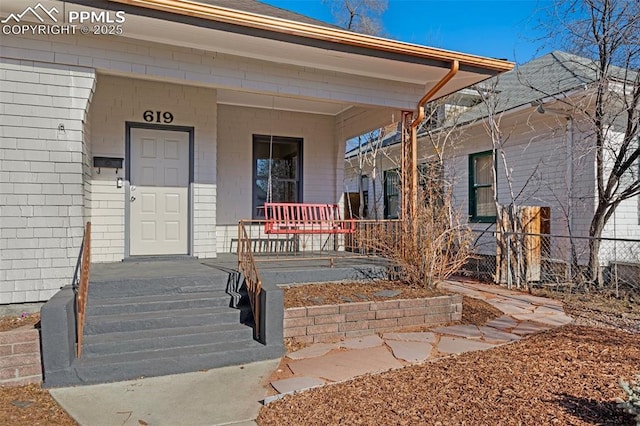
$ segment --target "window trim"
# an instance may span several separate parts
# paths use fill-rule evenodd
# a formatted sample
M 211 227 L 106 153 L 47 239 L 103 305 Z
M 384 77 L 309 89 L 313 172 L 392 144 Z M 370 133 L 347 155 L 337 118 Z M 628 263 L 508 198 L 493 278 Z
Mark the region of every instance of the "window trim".
M 475 185 L 475 175 L 474 160 L 479 157 L 490 156 L 492 157 L 494 164 L 494 170 L 497 170 L 497 164 L 493 149 L 485 151 L 469 154 L 468 162 L 469 166 L 468 170 L 469 176 L 469 186 L 468 190 L 469 200 L 469 221 L 475 223 L 495 223 L 497 219 L 497 215 L 489 216 L 477 216 L 477 207 L 476 188 L 492 188 L 495 183 L 495 177 L 492 176 L 493 180 L 491 184 L 487 185 Z
M 266 141 L 270 141 L 273 137 L 273 143 L 282 143 L 297 144 L 299 161 L 298 160 L 297 199 L 298 204 L 303 202 L 303 151 L 304 139 L 300 137 L 292 137 L 258 134 L 252 134 L 252 175 L 251 188 L 252 208 L 251 217 L 256 220 L 265 219 L 257 215 L 258 206 L 257 202 L 256 183 L 258 176 L 256 152 L 257 145 Z

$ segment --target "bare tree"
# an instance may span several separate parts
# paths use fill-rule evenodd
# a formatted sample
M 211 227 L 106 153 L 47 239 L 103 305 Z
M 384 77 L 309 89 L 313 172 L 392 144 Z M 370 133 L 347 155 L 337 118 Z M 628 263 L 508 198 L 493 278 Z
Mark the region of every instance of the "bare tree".
M 591 237 L 589 261 L 590 281 L 601 287 L 604 283 L 599 261 L 600 238 L 607 223 L 622 202 L 640 194 L 640 174 L 638 164 L 640 156 L 639 128 L 640 116 L 640 2 L 625 0 L 579 0 L 565 1 L 557 0 L 544 22 L 550 39 L 570 52 L 590 61 L 577 60 L 569 66 L 586 81 L 584 95 L 578 99 L 569 97 L 561 99 L 572 112 L 586 118 L 592 138 L 596 169 L 596 200 L 589 231 Z
M 357 143 L 357 150 L 355 155 L 347 158 L 347 164 L 357 171 L 357 180 L 356 185 L 359 196 L 359 200 L 357 217 L 363 219 L 369 216 L 365 209 L 368 201 L 365 197 L 365 193 L 369 189 L 364 187 L 363 182 L 365 176 L 369 176 L 372 180 L 374 194 L 372 199 L 376 200 L 376 179 L 378 152 L 381 146 L 384 134 L 384 127 L 354 138 Z M 374 203 L 374 218 L 377 218 L 377 210 Z M 370 171 L 370 175 L 367 175 L 368 171 Z
M 383 26 L 380 17 L 386 10 L 388 6 L 387 0 L 323 0 L 323 3 L 328 4 L 339 26 L 351 31 L 371 35 L 381 35 L 383 32 Z

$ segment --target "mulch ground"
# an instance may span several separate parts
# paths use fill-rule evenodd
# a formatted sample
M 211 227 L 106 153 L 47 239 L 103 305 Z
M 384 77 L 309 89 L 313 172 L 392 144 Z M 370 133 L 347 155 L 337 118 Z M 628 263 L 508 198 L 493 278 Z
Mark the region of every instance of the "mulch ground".
M 15 329 L 24 326 L 30 325 L 35 326 L 40 320 L 40 313 L 25 313 L 20 316 L 14 317 L 15 316 L 0 317 L 0 332 Z
M 258 420 L 258 425 L 318 425 L 341 424 L 376 425 L 583 425 L 635 425 L 633 418 L 616 407 L 616 398 L 624 396 L 617 383 L 618 378 L 631 379 L 640 365 L 640 335 L 620 331 L 570 325 L 530 337 L 514 344 L 502 346 L 491 350 L 469 353 L 421 365 L 355 379 L 349 382 L 327 386 L 283 398 L 262 408 Z
M 30 425 L 75 426 L 77 424 L 55 401 L 50 395 L 47 390 L 41 388 L 39 384 L 31 384 L 18 387 L 0 387 L 0 425 Z
M 399 282 L 381 280 L 383 281 L 307 284 L 283 287 L 284 293 L 284 304 L 285 308 L 319 305 L 325 305 L 372 301 L 381 301 L 393 299 L 404 299 L 421 298 L 441 296 L 448 294 L 440 290 L 407 285 Z M 394 296 L 377 296 L 376 293 L 386 290 L 400 292 Z
M 633 418 L 616 407 L 616 398 L 624 396 L 617 383 L 619 378 L 630 380 L 640 366 L 640 306 L 632 301 L 616 299 L 595 294 L 578 296 L 545 291 L 545 296 L 563 300 L 565 310 L 576 319 L 574 324 L 537 335 L 516 343 L 491 350 L 465 354 L 378 375 L 368 376 L 286 397 L 263 408 L 258 419 L 260 425 L 392 424 L 405 425 L 594 425 L 635 425 Z M 285 305 L 298 306 L 317 304 L 325 300 L 343 304 L 350 288 L 335 286 L 303 286 L 285 290 Z M 464 297 L 462 323 L 480 325 L 503 314 L 483 301 Z M 418 288 L 414 297 L 436 296 Z M 280 365 L 280 376 L 287 370 L 286 363 Z M 357 292 L 364 295 L 367 290 L 358 288 Z
M 597 295 L 565 296 L 558 294 L 546 294 L 563 300 L 565 308 L 582 326 L 571 325 L 534 336 L 517 343 L 486 351 L 466 354 L 378 375 L 365 377 L 291 396 L 270 404 L 261 411 L 258 421 L 260 425 L 392 424 L 429 425 L 594 425 L 635 425 L 634 419 L 616 407 L 615 398 L 624 396 L 617 384 L 618 378 L 632 379 L 640 367 L 640 307 L 633 301 L 600 300 Z M 58 406 L 47 391 L 34 384 L 20 387 L 0 387 L 0 425 L 76 425 L 75 421 Z M 285 303 L 322 304 L 345 303 L 344 297 L 359 301 L 382 289 L 347 288 L 340 284 L 341 288 L 326 287 L 293 289 Z M 500 311 L 483 302 L 465 297 L 463 301 L 463 324 L 480 324 L 501 315 Z M 20 317 L 0 318 L 0 331 L 37 323 L 40 317 L 36 314 Z M 438 295 L 420 288 L 410 290 L 403 286 L 397 298 L 423 297 Z M 345 290 L 353 291 L 351 295 L 344 294 Z M 296 291 L 302 292 L 293 298 Z M 619 330 L 637 331 L 632 333 Z

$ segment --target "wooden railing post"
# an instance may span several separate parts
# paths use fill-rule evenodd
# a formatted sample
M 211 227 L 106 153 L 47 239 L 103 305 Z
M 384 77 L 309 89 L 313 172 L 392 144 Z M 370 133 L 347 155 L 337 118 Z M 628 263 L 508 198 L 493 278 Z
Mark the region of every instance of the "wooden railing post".
M 83 330 L 84 326 L 90 274 L 90 262 L 91 240 L 91 223 L 87 221 L 82 245 L 81 256 L 81 264 L 79 285 L 76 296 L 76 305 L 77 313 L 76 322 L 77 337 L 76 354 L 79 359 L 82 355 Z
M 252 253 L 251 242 L 248 235 L 243 221 L 239 221 L 238 228 L 238 268 L 244 277 L 246 284 L 247 290 L 254 319 L 254 334 L 259 337 L 263 325 L 260 322 L 260 307 L 261 279 Z

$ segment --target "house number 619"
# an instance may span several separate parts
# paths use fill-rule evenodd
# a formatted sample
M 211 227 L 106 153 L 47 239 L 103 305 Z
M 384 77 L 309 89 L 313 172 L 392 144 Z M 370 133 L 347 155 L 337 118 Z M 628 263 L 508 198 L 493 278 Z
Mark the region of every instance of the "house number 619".
M 145 122 L 167 123 L 172 123 L 174 117 L 172 113 L 167 111 L 166 112 L 158 111 L 146 110 L 143 114 L 143 118 Z

